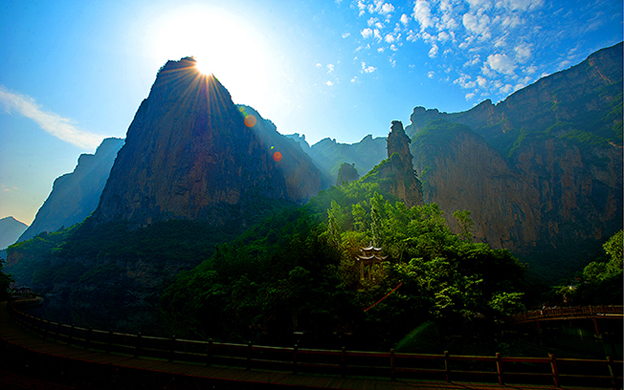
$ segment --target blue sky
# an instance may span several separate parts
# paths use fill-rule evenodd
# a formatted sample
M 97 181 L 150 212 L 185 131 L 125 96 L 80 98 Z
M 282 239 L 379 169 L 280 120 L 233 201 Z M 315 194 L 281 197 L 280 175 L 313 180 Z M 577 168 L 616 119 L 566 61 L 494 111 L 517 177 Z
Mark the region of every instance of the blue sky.
M 415 105 L 450 112 L 465 111 L 487 98 L 497 102 L 541 77 L 575 65 L 597 50 L 622 41 L 622 1 L 475 0 L 357 1 L 244 0 L 212 1 L 45 1 L 33 2 L 4 0 L 0 5 L 0 173 L 0 218 L 11 215 L 29 225 L 51 189 L 54 178 L 73 170 L 80 153 L 92 153 L 103 137 L 123 137 L 142 99 L 146 98 L 157 72 L 166 61 L 192 55 L 220 79 L 237 103 L 251 105 L 264 117 L 273 121 L 282 134 L 303 133 L 311 144 L 328 137 L 347 143 L 357 142 L 368 134 L 386 136 L 392 119 L 407 123 Z

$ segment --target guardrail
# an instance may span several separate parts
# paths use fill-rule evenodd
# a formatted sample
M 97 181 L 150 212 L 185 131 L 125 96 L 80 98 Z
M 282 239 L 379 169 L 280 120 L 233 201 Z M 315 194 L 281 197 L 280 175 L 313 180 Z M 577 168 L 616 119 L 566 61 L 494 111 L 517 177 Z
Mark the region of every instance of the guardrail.
M 441 354 L 419 354 L 388 352 L 370 352 L 339 350 L 306 349 L 295 347 L 277 347 L 230 343 L 179 339 L 174 336 L 169 338 L 105 331 L 54 322 L 29 315 L 8 304 L 7 308 L 14 320 L 31 330 L 57 342 L 107 353 L 116 353 L 138 357 L 146 357 L 174 361 L 250 369 L 267 369 L 285 372 L 333 374 L 343 376 L 389 377 L 393 381 L 397 379 L 415 379 L 457 381 L 495 381 L 500 385 L 513 383 L 538 384 L 553 384 L 557 387 L 568 384 L 579 385 L 583 380 L 593 387 L 621 388 L 623 362 L 608 357 L 604 359 L 584 359 L 556 358 L 552 353 L 547 357 L 506 357 L 498 353 L 494 356 L 471 356 L 453 355 L 448 352 Z
M 617 318 L 622 318 L 623 314 L 623 306 L 607 305 L 601 306 L 572 307 L 550 308 L 546 308 L 539 310 L 530 311 L 509 317 L 506 321 L 508 323 L 517 323 L 522 322 L 548 319 L 577 317 L 582 318 L 608 318 L 612 317 Z

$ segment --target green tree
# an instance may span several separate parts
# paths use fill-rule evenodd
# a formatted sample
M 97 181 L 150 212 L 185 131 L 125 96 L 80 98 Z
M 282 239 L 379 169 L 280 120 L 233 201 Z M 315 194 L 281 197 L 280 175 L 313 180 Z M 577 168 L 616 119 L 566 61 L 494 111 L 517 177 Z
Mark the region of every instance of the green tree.
M 6 274 L 3 269 L 5 261 L 0 258 L 0 301 L 3 301 L 9 298 L 9 290 L 11 283 L 15 281 L 10 274 Z
M 472 242 L 472 238 L 473 236 L 472 231 L 474 227 L 474 223 L 470 217 L 472 211 L 464 210 L 458 210 L 453 213 L 453 215 L 457 220 L 458 225 L 460 230 L 459 235 L 461 239 L 465 241 Z

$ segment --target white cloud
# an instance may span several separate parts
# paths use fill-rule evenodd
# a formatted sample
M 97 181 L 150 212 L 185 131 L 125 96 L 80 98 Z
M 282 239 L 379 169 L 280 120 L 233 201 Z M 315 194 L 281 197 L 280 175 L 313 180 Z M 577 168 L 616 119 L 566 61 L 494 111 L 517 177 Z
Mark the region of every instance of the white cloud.
M 363 2 L 362 0 L 358 0 L 358 4 L 357 4 L 359 11 L 359 16 L 362 16 L 366 11 L 366 6 Z
M 499 8 L 503 8 L 508 11 L 525 11 L 537 9 L 543 5 L 543 0 L 499 0 L 496 5 Z
M 343 39 L 348 37 L 352 34 L 348 32 L 344 33 L 343 32 L 342 37 Z
M 395 8 L 394 7 L 393 5 L 389 3 L 385 3 L 381 8 L 380 14 L 387 14 L 393 12 Z
M 420 35 L 416 33 L 412 30 L 410 30 L 407 35 L 406 40 L 411 42 L 415 42 L 418 40 L 419 36 Z
M 434 58 L 437 56 L 439 49 L 437 45 L 435 44 L 433 44 L 428 54 L 428 55 L 430 58 Z
M 413 17 L 420 25 L 422 31 L 430 27 L 434 27 L 435 23 L 437 19 L 433 17 L 432 18 L 430 4 L 425 0 L 416 0 L 414 7 Z
M 487 86 L 487 79 L 486 79 L 482 76 L 477 76 L 477 84 L 482 88 L 486 88 Z
M 465 95 L 465 99 L 468 100 L 470 100 L 477 94 L 473 93 L 469 93 Z
M 516 67 L 515 63 L 505 54 L 494 54 L 488 56 L 487 62 L 491 69 L 496 71 L 502 73 L 509 75 L 513 74 Z
M 429 71 L 427 75 L 428 78 L 433 79 L 435 75 L 435 72 L 433 71 Z
M 437 37 L 439 41 L 446 41 L 450 39 L 451 37 L 447 32 L 443 31 L 441 31 L 438 35 L 438 37 Z
M 373 30 L 370 28 L 366 28 L 361 31 L 361 33 L 362 37 L 366 39 L 372 37 L 373 35 Z
M 14 111 L 34 121 L 45 131 L 57 138 L 61 140 L 82 148 L 96 148 L 101 142 L 104 137 L 78 129 L 73 125 L 71 120 L 50 112 L 44 112 L 31 97 L 11 92 L 0 84 L 0 103 L 6 112 L 11 113 Z
M 361 66 L 362 68 L 361 72 L 364 73 L 372 73 L 378 68 L 371 66 L 367 66 L 365 62 L 361 62 Z
M 396 39 L 394 35 L 390 33 L 386 35 L 384 39 L 386 43 L 391 43 L 395 42 Z
M 471 89 L 476 87 L 476 83 L 474 81 L 470 80 L 470 76 L 466 74 L 463 74 L 457 79 L 452 82 L 455 84 L 459 84 L 462 88 L 467 89 Z
M 334 65 L 332 64 L 328 64 L 327 67 L 328 70 L 327 73 L 332 73 L 334 70 Z
M 474 33 L 478 35 L 483 39 L 487 39 L 491 38 L 491 34 L 489 29 L 490 21 L 490 17 L 486 14 L 477 14 L 465 13 L 462 18 L 463 24 L 467 30 Z
M 322 64 L 321 63 L 317 63 L 316 66 L 317 68 L 321 68 L 322 66 Z
M 511 84 L 507 84 L 500 88 L 500 91 L 505 94 L 507 94 L 513 91 L 513 86 Z
M 533 74 L 539 69 L 535 66 L 530 66 L 525 68 L 524 67 L 523 71 L 528 74 Z
M 326 84 L 326 85 L 330 87 L 334 84 L 330 81 L 327 81 Z
M 525 62 L 531 57 L 532 53 L 530 45 L 526 44 L 520 44 L 514 48 L 514 50 L 516 54 L 516 60 L 519 62 Z
M 400 17 L 400 21 L 403 25 L 407 25 L 409 21 L 409 17 L 405 14 L 402 14 L 401 19 Z
M 472 60 L 467 61 L 463 66 L 465 67 L 478 65 L 479 64 L 481 63 L 481 59 L 479 55 L 478 54 L 473 56 Z

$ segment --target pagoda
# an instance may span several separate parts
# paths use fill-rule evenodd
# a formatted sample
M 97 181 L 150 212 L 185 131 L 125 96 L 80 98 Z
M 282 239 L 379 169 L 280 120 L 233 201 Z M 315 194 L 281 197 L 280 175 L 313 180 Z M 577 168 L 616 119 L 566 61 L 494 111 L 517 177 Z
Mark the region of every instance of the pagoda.
M 368 279 L 373 279 L 372 273 L 373 269 L 376 265 L 380 265 L 388 256 L 381 256 L 382 248 L 378 248 L 374 247 L 372 243 L 367 247 L 360 249 L 362 254 L 356 257 L 356 262 L 360 263 L 360 273 L 361 279 L 365 279 L 365 269 L 367 269 Z

